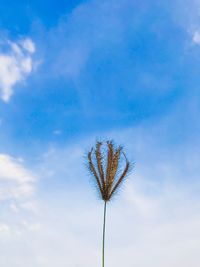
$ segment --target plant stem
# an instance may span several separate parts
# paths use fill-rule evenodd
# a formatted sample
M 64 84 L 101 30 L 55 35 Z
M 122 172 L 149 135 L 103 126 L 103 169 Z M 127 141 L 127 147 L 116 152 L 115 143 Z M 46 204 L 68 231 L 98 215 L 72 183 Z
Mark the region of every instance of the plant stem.
M 104 267 L 104 257 L 105 243 L 105 231 L 106 217 L 106 202 L 105 200 L 104 207 L 104 211 L 103 226 L 103 239 L 102 254 L 102 267 Z

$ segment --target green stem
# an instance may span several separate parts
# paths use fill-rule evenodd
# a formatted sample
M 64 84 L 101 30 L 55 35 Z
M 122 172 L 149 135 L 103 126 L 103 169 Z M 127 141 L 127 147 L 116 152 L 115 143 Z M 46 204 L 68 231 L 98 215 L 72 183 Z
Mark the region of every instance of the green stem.
M 103 226 L 103 239 L 102 254 L 102 267 L 104 267 L 104 257 L 105 243 L 105 231 L 106 217 L 106 202 L 105 200 L 104 207 L 104 211 Z

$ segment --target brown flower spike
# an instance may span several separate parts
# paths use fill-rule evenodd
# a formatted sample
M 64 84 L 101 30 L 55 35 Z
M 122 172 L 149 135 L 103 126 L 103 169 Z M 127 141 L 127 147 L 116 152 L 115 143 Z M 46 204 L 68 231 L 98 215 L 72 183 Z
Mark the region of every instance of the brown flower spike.
M 90 150 L 87 155 L 88 159 L 87 165 L 91 174 L 95 179 L 96 185 L 101 197 L 104 202 L 104 209 L 103 232 L 103 238 L 102 261 L 102 267 L 104 267 L 104 254 L 105 232 L 106 210 L 106 205 L 108 201 L 110 201 L 113 195 L 117 190 L 120 186 L 129 172 L 130 170 L 130 163 L 127 158 L 123 150 L 122 146 L 116 147 L 112 141 L 108 141 L 104 144 L 101 142 L 96 142 L 95 147 Z M 124 166 L 121 170 L 121 165 L 124 158 Z
M 128 173 L 130 169 L 130 164 L 126 157 L 125 153 L 123 151 L 122 147 L 120 146 L 116 148 L 111 140 L 106 142 L 107 148 L 107 157 L 105 154 L 105 149 L 102 153 L 101 149 L 104 143 L 100 142 L 97 142 L 95 148 L 92 148 L 88 153 L 88 166 L 91 173 L 95 178 L 98 189 L 100 193 L 101 197 L 105 202 L 109 201 L 118 188 L 121 184 Z M 125 161 L 125 166 L 122 172 L 119 174 L 119 165 L 122 155 Z

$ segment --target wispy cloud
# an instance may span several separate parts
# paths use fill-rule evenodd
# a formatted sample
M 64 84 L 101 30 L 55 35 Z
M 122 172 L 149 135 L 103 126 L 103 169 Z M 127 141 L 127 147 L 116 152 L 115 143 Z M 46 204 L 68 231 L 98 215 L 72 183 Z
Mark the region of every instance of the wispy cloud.
M 195 31 L 193 35 L 193 42 L 199 45 L 200 43 L 200 35 L 199 31 Z
M 35 44 L 31 39 L 27 38 L 19 41 L 15 42 L 8 40 L 1 42 L 0 51 L 0 96 L 3 101 L 8 102 L 13 93 L 14 86 L 20 82 L 24 81 L 27 76 L 32 72 L 33 66 L 33 61 L 32 57 L 35 51 Z
M 128 183 L 127 187 L 121 192 L 120 201 L 115 201 L 108 206 L 109 212 L 107 229 L 108 231 L 106 260 L 109 265 L 120 266 L 124 264 L 128 267 L 135 265 L 142 267 L 148 266 L 153 267 L 167 266 L 186 267 L 190 264 L 194 267 L 198 267 L 199 257 L 198 248 L 200 244 L 200 234 L 199 229 L 200 217 L 198 216 L 199 204 L 199 198 L 195 200 L 192 195 L 187 193 L 185 188 L 176 188 L 173 192 L 170 184 L 161 187 L 153 186 L 153 190 L 157 190 L 157 194 L 146 194 L 146 190 L 152 190 L 152 186 L 142 180 L 135 182 L 134 177 L 130 177 L 134 182 Z M 85 265 L 91 267 L 100 263 L 101 257 L 101 231 L 102 209 L 101 203 L 96 200 L 94 195 L 87 194 L 87 188 L 84 192 L 80 193 L 65 191 L 59 192 L 55 192 L 41 203 L 42 217 L 40 215 L 40 223 L 32 223 L 27 226 L 26 222 L 23 222 L 23 226 L 29 228 L 18 236 L 14 235 L 7 238 L 7 227 L 2 224 L 2 231 L 4 231 L 0 242 L 2 253 L 0 257 L 1 262 L 15 266 L 20 262 L 22 266 L 27 264 L 31 267 L 37 266 L 52 267 L 57 264 L 61 267 L 68 265 L 73 267 Z M 12 253 L 13 257 L 7 257 Z M 136 195 L 139 200 L 135 201 Z M 15 253 L 16 247 L 18 253 Z
M 64 16 L 59 22 L 57 26 L 53 28 L 46 34 L 50 48 L 54 52 L 50 56 L 46 54 L 47 62 L 51 64 L 52 72 L 53 76 L 61 76 L 70 79 L 77 80 L 97 50 L 101 53 L 105 52 L 111 46 L 115 47 L 123 43 L 126 33 L 129 24 L 130 30 L 134 30 L 134 25 L 132 19 L 132 12 L 134 12 L 134 4 L 130 1 L 125 1 L 121 2 L 105 1 L 100 2 L 96 1 L 88 1 L 77 6 L 71 13 Z M 144 12 L 142 5 L 140 11 Z M 126 16 L 126 20 L 124 20 L 124 16 Z
M 22 159 L 15 158 L 7 154 L 0 154 L 0 203 L 1 211 L 0 230 L 0 234 L 5 234 L 10 236 L 18 234 L 23 230 L 30 230 L 34 228 L 35 222 L 33 218 L 32 218 L 34 214 L 36 214 L 38 210 L 37 205 L 37 201 L 35 196 L 36 186 L 36 175 L 34 175 L 32 171 L 25 167 Z
M 18 160 L 8 155 L 4 154 L 0 154 L 0 181 L 1 185 L 0 194 L 0 200 L 11 199 L 18 199 L 23 198 L 28 196 L 29 197 L 33 194 L 34 190 L 34 186 L 35 178 L 27 169 L 23 167 L 22 163 Z

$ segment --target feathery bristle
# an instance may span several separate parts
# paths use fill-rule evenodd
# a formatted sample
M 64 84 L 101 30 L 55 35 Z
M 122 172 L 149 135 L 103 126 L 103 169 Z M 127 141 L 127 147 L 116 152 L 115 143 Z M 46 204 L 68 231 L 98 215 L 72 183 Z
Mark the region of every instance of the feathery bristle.
M 102 164 L 103 157 L 101 152 L 101 148 L 102 144 L 101 142 L 97 142 L 96 145 L 96 147 L 95 152 L 97 165 L 100 178 L 101 182 L 101 185 L 104 190 L 105 187 L 105 182 L 104 178 L 103 163 Z
M 100 180 L 97 173 L 94 165 L 92 161 L 92 153 L 93 149 L 92 148 L 90 152 L 88 152 L 88 159 L 89 165 L 89 169 L 95 178 L 100 192 L 102 196 L 102 189 L 101 185 Z
M 112 196 L 120 185 L 124 179 L 125 177 L 128 173 L 128 171 L 130 167 L 130 164 L 127 160 L 125 168 L 123 172 L 118 180 L 114 186 L 110 194 L 110 197 L 112 197 Z
M 114 154 L 111 166 L 110 173 L 110 177 L 109 179 L 111 184 L 112 184 L 114 180 L 118 169 L 119 163 L 120 155 L 122 148 L 123 147 L 118 147 L 120 148 L 117 148 L 115 153 Z

